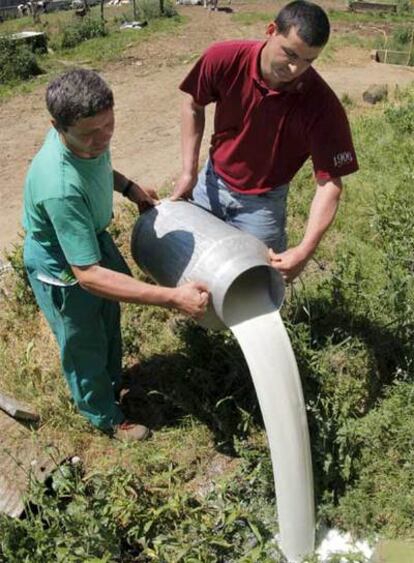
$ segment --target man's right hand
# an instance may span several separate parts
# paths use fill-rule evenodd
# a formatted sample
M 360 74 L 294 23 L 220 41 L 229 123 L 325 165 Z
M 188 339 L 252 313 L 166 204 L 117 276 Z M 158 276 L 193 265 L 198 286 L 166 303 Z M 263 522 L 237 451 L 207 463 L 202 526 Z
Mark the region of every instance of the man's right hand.
M 175 184 L 170 200 L 175 201 L 179 199 L 188 199 L 191 197 L 193 189 L 196 184 L 197 180 L 197 173 L 195 174 L 182 173 Z
M 176 288 L 175 289 L 173 306 L 181 312 L 195 318 L 201 318 L 205 313 L 209 300 L 209 291 L 207 286 L 200 282 L 190 282 Z

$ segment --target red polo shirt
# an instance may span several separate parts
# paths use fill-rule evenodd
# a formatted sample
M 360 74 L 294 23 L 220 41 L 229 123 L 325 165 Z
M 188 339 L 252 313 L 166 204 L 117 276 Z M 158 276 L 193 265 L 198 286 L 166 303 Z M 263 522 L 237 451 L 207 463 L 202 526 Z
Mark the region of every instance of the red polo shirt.
M 312 67 L 282 90 L 271 90 L 261 78 L 259 70 L 260 53 L 265 43 L 254 41 L 229 41 L 213 44 L 201 57 L 180 86 L 181 90 L 192 95 L 197 104 L 204 106 L 212 102 L 216 102 L 214 130 L 211 141 L 210 155 L 216 172 L 233 190 L 244 193 L 259 194 L 288 183 L 302 166 L 310 155 L 312 159 L 317 180 L 325 180 L 350 174 L 358 169 L 348 121 L 344 110 L 333 91 Z

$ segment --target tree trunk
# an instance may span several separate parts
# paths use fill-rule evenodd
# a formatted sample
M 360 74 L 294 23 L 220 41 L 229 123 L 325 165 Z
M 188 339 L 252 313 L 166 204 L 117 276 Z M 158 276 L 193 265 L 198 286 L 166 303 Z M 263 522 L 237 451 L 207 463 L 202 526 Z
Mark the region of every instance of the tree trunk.
M 103 26 L 105 25 L 104 8 L 104 0 L 101 0 L 100 3 L 100 9 L 101 21 Z
M 164 15 L 164 0 L 159 0 L 160 12 L 161 15 Z

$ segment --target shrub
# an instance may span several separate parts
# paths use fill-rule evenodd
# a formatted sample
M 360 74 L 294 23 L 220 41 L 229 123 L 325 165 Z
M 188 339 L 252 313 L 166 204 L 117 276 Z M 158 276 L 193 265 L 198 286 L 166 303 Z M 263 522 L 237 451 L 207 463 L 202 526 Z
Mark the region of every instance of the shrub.
M 397 106 L 393 106 L 387 109 L 385 115 L 387 120 L 399 133 L 404 134 L 408 134 L 410 135 L 414 133 L 414 100 L 413 100 L 399 107 Z
M 20 80 L 25 80 L 42 72 L 37 62 L 36 57 L 27 46 L 19 44 L 9 36 L 2 36 L 0 39 L 0 84 L 4 84 Z
M 137 6 L 139 18 L 142 20 L 150 20 L 158 18 L 161 16 L 166 17 L 172 17 L 178 14 L 177 13 L 174 7 L 170 2 L 166 1 L 163 2 L 163 6 L 161 6 L 161 2 L 152 0 L 141 0 L 137 2 Z
M 84 41 L 97 37 L 102 37 L 108 34 L 103 22 L 99 20 L 91 18 L 88 18 L 78 24 L 74 24 L 67 27 L 63 30 L 61 45 L 61 49 L 69 49 L 74 47 Z
M 406 14 L 411 13 L 412 9 L 412 5 L 410 1 L 411 0 L 397 0 L 397 13 L 400 14 Z
M 404 46 L 405 46 L 410 43 L 412 31 L 411 28 L 403 27 L 402 28 L 398 28 L 393 32 L 392 37 L 393 42 L 394 42 L 399 45 Z
M 82 561 L 108 563 L 112 561 L 132 562 L 165 561 L 280 561 L 276 545 L 270 541 L 275 531 L 273 508 L 263 510 L 273 495 L 270 464 L 263 458 L 263 451 L 248 452 L 250 459 L 244 459 L 240 469 L 232 479 L 219 485 L 216 490 L 204 498 L 198 498 L 181 489 L 182 467 L 171 464 L 165 469 L 170 477 L 169 488 L 145 486 L 135 475 L 119 467 L 107 472 L 84 473 L 79 465 L 65 464 L 55 470 L 49 487 L 31 479 L 25 519 L 13 519 L 0 514 L 0 561 L 42 563 L 48 561 L 75 563 Z M 241 492 L 246 500 L 241 504 L 238 497 Z
M 412 518 L 414 474 L 410 469 L 413 465 L 414 457 L 412 442 L 414 429 L 413 418 L 414 411 L 412 383 L 405 382 L 396 384 L 389 388 L 384 401 L 369 413 L 365 418 L 358 420 L 350 420 L 347 428 L 348 440 L 353 443 L 354 451 L 359 451 L 353 460 L 358 477 L 352 487 L 348 488 L 345 495 L 341 498 L 336 516 L 345 528 L 364 534 L 382 532 L 386 522 L 386 534 L 392 537 L 410 537 L 413 531 Z

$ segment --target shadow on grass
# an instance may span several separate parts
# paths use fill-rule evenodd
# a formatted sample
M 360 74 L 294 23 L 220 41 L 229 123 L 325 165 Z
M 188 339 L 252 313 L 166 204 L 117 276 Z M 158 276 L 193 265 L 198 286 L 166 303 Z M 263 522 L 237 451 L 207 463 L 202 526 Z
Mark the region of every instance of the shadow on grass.
M 226 332 L 217 332 L 207 331 L 189 321 L 178 322 L 175 329 L 186 344 L 185 352 L 153 357 L 145 363 L 135 365 L 126 372 L 126 383 L 131 389 L 132 403 L 153 429 L 181 424 L 183 419 L 190 415 L 204 424 L 212 431 L 217 449 L 229 455 L 235 455 L 233 443 L 235 438 L 244 438 L 253 423 L 263 425 L 252 380 L 237 342 Z
M 414 332 L 414 323 L 406 323 L 390 320 L 388 324 L 382 325 L 374 322 L 364 315 L 356 315 L 344 306 L 332 308 L 332 302 L 326 299 L 316 299 L 309 303 L 312 312 L 311 331 L 312 348 L 316 351 L 322 351 L 328 344 L 340 347 L 342 343 L 356 340 L 363 343 L 371 360 L 369 368 L 371 372 L 366 391 L 366 406 L 364 414 L 382 397 L 386 387 L 393 382 L 397 369 L 408 369 L 414 359 L 413 349 L 411 343 Z M 310 373 L 305 359 L 297 356 L 297 360 L 302 378 L 305 382 L 309 379 L 315 379 L 314 374 Z M 302 322 L 309 323 L 308 316 L 296 317 L 293 326 Z M 313 394 L 312 389 L 308 391 Z
M 302 310 L 291 325 L 291 329 L 295 334 L 295 327 L 306 326 L 308 337 L 307 343 L 293 343 L 304 389 L 305 401 L 309 406 L 308 417 L 315 478 L 315 490 L 318 503 L 327 490 L 335 502 L 344 494 L 345 489 L 356 476 L 351 469 L 347 477 L 344 468 L 347 457 L 351 468 L 354 467 L 353 460 L 359 457 L 358 443 L 350 437 L 348 425 L 362 417 L 379 404 L 389 386 L 402 374 L 407 374 L 414 362 L 413 348 L 411 344 L 414 331 L 414 324 L 395 319 L 383 325 L 374 322 L 366 316 L 354 314 L 344 302 L 333 304 L 331 300 L 323 297 L 309 301 L 306 308 L 312 312 L 309 328 L 309 316 Z M 335 361 L 329 365 L 328 385 L 326 374 L 327 367 L 321 359 L 329 348 L 332 354 L 340 352 L 346 376 L 339 370 L 335 372 Z M 360 359 L 356 357 L 356 350 L 364 351 Z M 336 393 L 341 385 L 344 391 Z M 338 401 L 344 396 L 344 405 Z M 349 395 L 344 394 L 349 389 Z
M 306 314 L 297 315 L 291 327 L 293 344 L 304 389 L 305 401 L 309 406 L 308 414 L 315 479 L 316 495 L 319 502 L 328 489 L 336 500 L 341 497 L 349 480 L 342 476 L 343 464 L 347 451 L 338 439 L 338 435 L 351 419 L 364 415 L 378 403 L 388 385 L 393 382 L 397 368 L 402 366 L 402 358 L 407 358 L 409 337 L 397 326 L 379 326 L 363 316 L 354 316 L 342 305 L 335 307 L 330 300 L 321 298 L 312 301 L 309 305 L 312 312 L 311 329 Z M 253 383 L 239 346 L 229 332 L 206 331 L 189 321 L 183 321 L 175 328 L 185 345 L 183 353 L 155 356 L 146 362 L 132 367 L 126 375 L 127 384 L 131 387 L 131 410 L 136 409 L 143 420 L 155 430 L 168 426 L 179 426 L 185 417 L 190 416 L 205 424 L 212 432 L 217 450 L 228 455 L 235 455 L 234 439 L 244 439 L 254 427 L 264 427 Z M 362 389 L 356 385 L 359 394 L 355 398 L 359 409 L 353 407 L 353 397 L 348 401 L 349 405 L 341 411 L 340 396 L 332 386 L 336 377 L 340 386 L 340 372 L 336 373 L 334 363 L 330 367 L 330 383 L 327 387 L 323 372 L 323 356 L 330 345 L 336 352 L 341 346 L 341 342 L 362 342 L 367 353 L 363 356 L 365 377 L 351 371 L 356 368 L 353 362 L 354 347 L 344 348 L 344 363 L 349 365 L 347 374 L 356 381 L 362 380 Z M 299 333 L 304 326 L 309 336 L 306 343 Z M 357 455 L 350 444 L 350 455 Z M 326 469 L 327 458 L 331 468 Z

